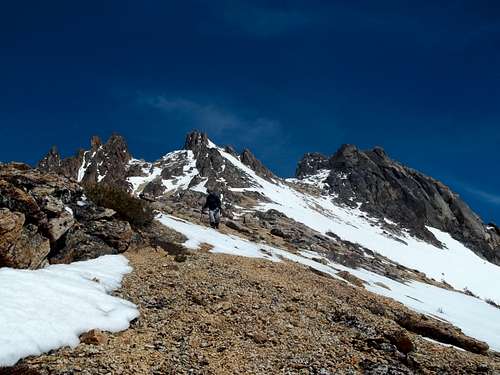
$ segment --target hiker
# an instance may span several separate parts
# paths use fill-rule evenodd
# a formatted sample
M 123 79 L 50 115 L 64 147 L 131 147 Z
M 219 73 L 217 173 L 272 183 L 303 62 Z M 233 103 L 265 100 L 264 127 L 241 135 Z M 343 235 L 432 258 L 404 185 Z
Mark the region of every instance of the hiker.
M 213 191 L 208 191 L 208 195 L 205 203 L 202 209 L 202 212 L 208 208 L 209 212 L 209 218 L 211 227 L 218 230 L 220 220 L 221 210 L 221 201 L 218 195 Z

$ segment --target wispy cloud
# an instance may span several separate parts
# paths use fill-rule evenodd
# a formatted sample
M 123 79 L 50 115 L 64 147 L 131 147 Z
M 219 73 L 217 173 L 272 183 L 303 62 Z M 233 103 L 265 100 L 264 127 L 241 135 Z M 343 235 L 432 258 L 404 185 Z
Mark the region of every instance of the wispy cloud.
M 463 185 L 462 186 L 466 191 L 475 196 L 481 200 L 488 203 L 496 205 L 500 205 L 500 195 L 498 194 L 494 194 L 471 186 Z
M 181 120 L 189 127 L 198 129 L 206 132 L 211 136 L 222 138 L 245 145 L 251 146 L 257 141 L 264 143 L 275 142 L 283 138 L 283 129 L 281 123 L 278 121 L 263 117 L 254 117 L 242 115 L 234 111 L 209 103 L 205 103 L 182 97 L 169 97 L 162 95 L 155 96 L 140 96 L 140 102 L 158 110 L 165 114 Z

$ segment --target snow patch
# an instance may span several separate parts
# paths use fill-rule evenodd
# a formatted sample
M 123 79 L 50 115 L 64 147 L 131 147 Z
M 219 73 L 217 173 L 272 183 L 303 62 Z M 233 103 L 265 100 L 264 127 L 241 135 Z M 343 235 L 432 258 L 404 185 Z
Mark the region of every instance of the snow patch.
M 398 224 L 384 217 L 384 219 L 383 219 L 386 223 L 390 225 L 397 226 Z
M 89 151 L 85 151 L 83 155 L 82 162 L 82 163 L 78 171 L 77 177 L 77 181 L 80 182 L 82 181 L 85 175 L 87 169 L 89 165 L 86 160 L 86 157 Z
M 326 187 L 327 185 L 325 181 L 328 177 L 330 173 L 330 170 L 326 169 L 321 169 L 323 170 L 319 170 L 316 174 L 310 175 L 300 179 L 294 178 L 290 178 L 286 179 L 287 182 L 296 183 L 300 183 L 318 187 L 318 188 L 322 189 Z
M 207 194 L 207 190 L 206 186 L 205 186 L 208 180 L 209 179 L 205 179 L 196 185 L 190 188 L 191 190 L 199 192 L 205 194 Z
M 52 265 L 44 269 L 34 271 L 5 268 L 0 269 L 0 344 L 0 366 L 12 366 L 20 359 L 32 355 L 38 355 L 65 346 L 76 347 L 79 342 L 79 335 L 92 329 L 99 329 L 112 332 L 117 332 L 127 329 L 130 321 L 139 316 L 137 307 L 132 303 L 107 294 L 118 288 L 124 275 L 132 270 L 125 257 L 118 255 L 107 255 L 96 259 L 83 262 L 76 262 L 69 265 Z

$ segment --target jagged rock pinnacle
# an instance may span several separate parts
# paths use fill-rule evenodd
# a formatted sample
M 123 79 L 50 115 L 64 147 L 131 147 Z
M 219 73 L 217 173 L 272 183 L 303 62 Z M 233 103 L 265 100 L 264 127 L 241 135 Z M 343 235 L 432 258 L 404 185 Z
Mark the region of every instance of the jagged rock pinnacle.
M 102 143 L 100 137 L 96 136 L 93 136 L 91 139 L 91 145 L 92 149 L 97 149 Z
M 53 145 L 49 151 L 43 159 L 39 161 L 38 165 L 37 163 L 37 168 L 41 170 L 41 171 L 48 172 L 54 169 L 59 167 L 61 164 L 61 159 L 57 146 Z
M 209 140 L 207 134 L 202 132 L 196 131 L 191 131 L 193 132 L 188 133 L 186 137 L 184 148 L 184 149 L 193 151 L 195 154 L 202 148 L 206 148 L 208 145 Z
M 244 149 L 240 156 L 242 163 L 248 166 L 258 174 L 262 177 L 267 178 L 271 178 L 275 175 L 266 167 L 264 165 L 261 161 L 257 159 L 249 149 Z

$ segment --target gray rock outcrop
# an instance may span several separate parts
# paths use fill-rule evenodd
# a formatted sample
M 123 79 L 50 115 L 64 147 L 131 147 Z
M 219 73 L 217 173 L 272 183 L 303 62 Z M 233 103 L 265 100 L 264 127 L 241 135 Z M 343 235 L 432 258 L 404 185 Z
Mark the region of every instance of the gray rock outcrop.
M 401 224 L 417 236 L 439 246 L 439 242 L 425 226 L 429 226 L 448 232 L 455 238 L 488 260 L 500 264 L 500 236 L 496 230 L 488 228 L 461 198 L 443 183 L 390 159 L 382 148 L 377 147 L 369 151 L 362 151 L 352 145 L 343 145 L 335 154 L 328 158 L 319 154 L 306 154 L 298 165 L 296 176 L 300 179 L 314 174 L 321 169 L 331 170 L 325 181 L 329 192 L 338 197 L 336 199 L 347 205 L 353 205 L 357 202 L 361 203 L 361 209 L 377 217 L 384 217 Z

